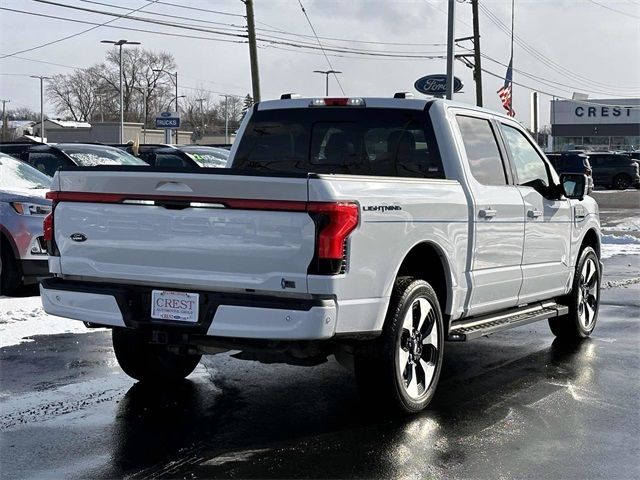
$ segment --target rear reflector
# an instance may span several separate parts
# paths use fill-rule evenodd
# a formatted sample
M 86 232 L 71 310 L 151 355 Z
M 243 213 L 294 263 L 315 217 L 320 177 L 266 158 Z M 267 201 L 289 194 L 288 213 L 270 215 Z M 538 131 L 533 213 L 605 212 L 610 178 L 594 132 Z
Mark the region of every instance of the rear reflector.
M 309 106 L 365 106 L 364 99 L 360 98 L 319 98 L 312 100 Z
M 119 203 L 130 197 L 134 198 L 137 196 L 135 195 L 130 196 L 122 194 L 102 193 L 81 192 L 47 191 L 46 197 L 54 202 L 60 202 L 64 201 L 75 202 L 102 203 Z

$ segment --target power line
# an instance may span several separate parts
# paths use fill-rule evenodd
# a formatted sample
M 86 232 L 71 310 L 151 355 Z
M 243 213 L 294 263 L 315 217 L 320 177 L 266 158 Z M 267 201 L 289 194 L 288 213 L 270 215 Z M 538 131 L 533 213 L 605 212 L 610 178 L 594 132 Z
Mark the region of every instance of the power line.
M 562 90 L 570 93 L 577 90 L 582 90 L 591 93 L 595 93 L 604 95 L 613 96 L 609 91 L 603 91 L 592 88 L 586 88 L 563 83 L 542 77 L 520 69 L 513 68 L 513 71 L 530 78 L 540 82 L 549 86 L 560 86 L 569 88 L 571 90 Z M 509 66 L 505 63 L 501 62 L 490 56 L 485 54 L 481 54 L 482 57 L 492 62 L 507 68 Z M 473 50 L 460 46 L 458 47 L 470 52 Z
M 68 39 L 73 38 L 88 32 L 96 29 L 102 26 L 105 26 L 121 18 L 126 17 L 131 14 L 136 12 L 152 4 L 158 0 L 151 0 L 144 5 L 138 8 L 134 9 L 123 15 L 118 15 L 117 18 L 108 21 L 101 24 L 96 25 L 83 31 L 60 38 L 37 46 L 7 54 L 0 56 L 0 59 L 24 53 L 45 47 L 54 44 L 61 42 Z
M 362 40 L 331 37 L 319 36 L 321 40 L 337 41 L 347 43 L 357 43 L 378 45 L 401 46 L 414 46 L 418 47 L 429 46 L 445 46 L 447 43 L 419 43 L 399 42 L 371 41 Z M 264 22 L 256 21 L 256 23 L 270 27 L 272 29 L 257 29 L 258 31 L 274 33 L 280 33 L 291 36 L 309 38 L 316 38 L 312 35 L 308 35 L 294 32 L 290 32 Z
M 223 39 L 199 36 L 164 32 L 127 27 L 103 24 L 70 18 L 25 11 L 3 7 L 0 7 L 1 10 L 53 19 L 77 23 L 101 26 L 105 26 L 109 28 L 146 33 L 183 38 L 197 39 L 228 43 L 247 43 L 244 41 Z M 13 55 L 8 55 L 0 58 L 1 59 Z
M 322 44 L 304 7 L 301 0 L 297 0 L 307 21 L 308 22 L 313 33 L 316 38 L 317 42 L 320 47 L 331 70 L 335 70 L 332 65 L 330 60 L 326 54 L 322 45 Z M 338 77 L 336 73 L 333 74 L 337 82 L 343 95 L 346 95 Z
M 613 12 L 624 15 L 625 16 L 640 19 L 640 16 L 638 16 L 621 11 L 600 3 L 593 0 L 587 0 L 591 3 L 596 5 Z
M 173 18 L 182 20 L 186 20 L 219 26 L 217 28 L 232 30 L 244 31 L 244 26 L 236 25 L 229 23 L 219 22 L 208 20 L 165 13 L 155 12 L 146 10 L 146 14 L 168 18 Z M 122 10 L 127 10 L 128 7 L 121 6 L 94 0 L 77 0 L 88 4 L 99 5 Z
M 127 20 L 153 24 L 192 31 L 194 30 L 206 33 L 241 38 L 246 38 L 246 34 L 221 32 L 187 24 L 176 23 L 135 16 L 129 16 Z M 370 55 L 387 56 L 395 58 L 402 58 L 405 54 L 410 55 L 418 52 L 408 51 L 376 51 L 337 46 L 320 45 L 321 50 L 364 55 Z M 282 37 L 263 35 L 257 39 L 262 42 L 279 44 L 299 48 L 319 49 L 318 47 L 310 43 L 290 40 Z M 110 12 L 62 4 L 49 0 L 32 0 L 37 2 L 74 10 L 78 10 L 92 13 L 112 16 L 116 16 L 117 14 Z M 134 29 L 136 31 L 168 35 L 168 32 L 162 32 Z M 426 52 L 426 55 L 413 55 L 414 58 L 426 58 L 436 52 Z M 78 22 L 79 20 L 62 17 L 53 17 L 63 20 L 74 21 Z M 187 36 L 187 38 L 204 38 L 195 36 Z M 111 28 L 129 28 L 127 27 L 115 27 L 111 26 Z M 31 15 L 36 13 L 29 12 Z
M 184 29 L 200 31 L 217 35 L 228 36 L 240 38 L 246 38 L 246 35 L 238 33 L 233 33 L 223 32 L 192 26 L 187 26 L 182 24 L 169 22 L 134 16 L 128 16 L 127 19 L 131 21 L 136 21 Z M 102 15 L 115 16 L 120 18 L 121 16 L 116 13 L 108 12 L 87 8 L 63 4 L 49 0 L 32 0 L 32 1 L 69 9 L 93 13 Z
M 601 88 L 605 88 L 615 90 L 626 91 L 630 88 L 618 87 L 593 80 L 587 79 L 581 75 L 573 72 L 549 58 L 530 45 L 517 35 L 514 35 L 515 42 L 526 52 L 549 68 L 582 84 L 586 85 L 590 88 L 593 84 L 597 85 Z M 479 7 L 488 18 L 504 33 L 511 37 L 511 31 L 497 16 L 481 3 L 479 1 Z
M 525 88 L 529 90 L 538 92 L 542 94 L 562 100 L 569 100 L 577 103 L 581 103 L 587 105 L 599 105 L 613 107 L 622 107 L 634 109 L 640 109 L 640 105 L 626 105 L 598 103 L 591 101 L 582 100 L 578 100 L 562 96 L 555 93 L 547 92 L 531 86 L 521 83 L 513 81 L 512 83 L 521 87 Z M 504 80 L 504 76 L 488 70 L 483 68 L 482 71 L 494 77 L 499 79 Z
M 226 12 L 214 10 L 182 5 L 164 1 L 160 0 L 156 0 L 157 5 L 158 4 L 180 8 L 184 9 L 204 12 L 228 16 L 245 18 L 245 15 Z

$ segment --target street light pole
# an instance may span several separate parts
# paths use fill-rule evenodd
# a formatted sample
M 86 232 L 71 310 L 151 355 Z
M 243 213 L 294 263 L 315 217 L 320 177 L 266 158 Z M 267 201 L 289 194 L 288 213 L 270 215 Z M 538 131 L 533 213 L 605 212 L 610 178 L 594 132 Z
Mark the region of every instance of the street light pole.
M 325 96 L 327 96 L 328 98 L 329 92 L 329 83 L 328 79 L 330 74 L 334 74 L 335 75 L 343 73 L 341 71 L 329 70 L 323 71 L 319 70 L 315 70 L 314 73 L 317 73 L 325 75 Z
M 122 47 L 125 45 L 140 45 L 140 42 L 130 41 L 124 40 L 122 39 L 118 41 L 102 40 L 101 43 L 112 44 L 119 47 L 119 82 L 120 104 L 120 113 L 119 136 L 119 143 L 124 143 L 124 135 L 123 131 L 124 117 L 124 107 L 123 103 L 124 99 L 123 90 L 123 75 L 122 52 Z
M 44 116 L 44 95 L 43 84 L 44 80 L 50 79 L 50 77 L 42 76 L 38 76 L 32 75 L 31 78 L 40 79 L 40 120 L 41 118 L 40 126 L 41 124 L 40 133 L 40 137 L 43 142 L 45 137 Z
M 174 83 L 175 87 L 175 112 L 179 114 L 179 109 L 178 98 L 182 98 L 185 96 L 178 96 L 178 72 L 172 73 L 167 71 L 163 69 L 153 69 L 152 71 L 160 73 L 166 73 L 171 78 Z M 178 142 L 178 131 L 176 128 L 175 135 L 175 139 L 176 145 Z

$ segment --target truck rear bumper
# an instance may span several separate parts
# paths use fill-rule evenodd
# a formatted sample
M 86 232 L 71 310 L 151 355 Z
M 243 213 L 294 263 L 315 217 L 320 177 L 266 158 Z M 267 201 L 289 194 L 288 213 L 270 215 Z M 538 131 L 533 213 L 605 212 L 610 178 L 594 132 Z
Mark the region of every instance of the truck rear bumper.
M 44 310 L 51 314 L 87 322 L 97 325 L 141 329 L 162 329 L 191 334 L 215 337 L 280 340 L 317 340 L 328 339 L 334 336 L 337 322 L 337 312 L 336 301 L 331 298 L 292 299 L 252 295 L 230 294 L 200 291 L 200 303 L 198 323 L 189 323 L 152 319 L 150 313 L 152 288 L 132 285 L 99 284 L 63 280 L 59 278 L 42 279 L 40 289 Z

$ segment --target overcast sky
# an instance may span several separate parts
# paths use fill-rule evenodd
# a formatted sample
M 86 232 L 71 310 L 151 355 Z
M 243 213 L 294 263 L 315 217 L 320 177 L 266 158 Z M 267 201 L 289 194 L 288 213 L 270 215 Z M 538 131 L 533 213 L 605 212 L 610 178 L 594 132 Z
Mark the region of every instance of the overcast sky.
M 121 19 L 78 36 L 11 57 L 0 58 L 0 98 L 12 100 L 8 108 L 25 106 L 39 111 L 39 82 L 28 75 L 51 75 L 101 62 L 108 46 L 99 43 L 104 39 L 141 41 L 145 49 L 172 52 L 178 65 L 180 94 L 188 94 L 198 87 L 217 92 L 243 96 L 251 92 L 248 44 L 216 41 L 242 38 L 218 36 L 200 30 L 236 31 L 235 27 L 246 25 L 242 0 L 136 0 L 53 0 L 43 3 L 32 0 L 0 0 L 0 7 L 101 24 L 114 17 L 64 8 L 54 3 L 121 14 L 145 6 L 131 15 L 200 26 L 192 31 Z M 640 0 L 515 0 L 515 34 L 525 46 L 514 46 L 514 81 L 547 93 L 570 98 L 574 91 L 588 94 L 590 98 L 624 98 L 640 96 Z M 404 55 L 445 55 L 447 31 L 447 0 L 301 0 L 319 37 L 332 37 L 321 41 L 325 47 Z M 423 75 L 446 72 L 446 60 L 394 58 L 328 52 L 332 67 L 343 72 L 339 77 L 344 93 L 351 96 L 390 96 L 397 91 L 414 91 L 413 82 Z M 331 68 L 322 53 L 285 45 L 261 43 L 258 51 L 263 99 L 277 98 L 282 92 L 296 92 L 308 97 L 324 95 L 324 77 L 312 71 Z M 0 10 L 0 57 L 37 46 L 86 30 L 91 25 Z M 297 0 L 254 0 L 258 35 L 271 40 L 315 44 L 313 34 Z M 482 53 L 503 64 L 508 64 L 511 38 L 493 22 L 498 20 L 511 27 L 511 0 L 481 0 L 480 28 Z M 485 108 L 503 110 L 496 91 L 502 85 L 506 67 L 485 58 L 482 66 L 499 77 L 483 74 Z M 454 73 L 464 81 L 463 92 L 455 95 L 456 100 L 475 104 L 475 88 L 470 69 L 457 60 Z M 514 85 L 513 97 L 517 118 L 528 126 L 530 117 L 529 98 L 531 88 Z M 456 2 L 456 38 L 472 35 L 471 3 Z M 541 124 L 549 124 L 549 95 L 541 95 Z M 186 38 L 113 28 L 122 27 L 209 38 Z M 342 95 L 335 79 L 330 78 L 330 95 Z M 225 15 L 202 10 L 213 10 L 237 15 Z M 50 106 L 45 106 L 46 114 L 55 114 Z M 156 13 L 189 18 L 167 18 Z M 292 36 L 290 32 L 312 37 Z

